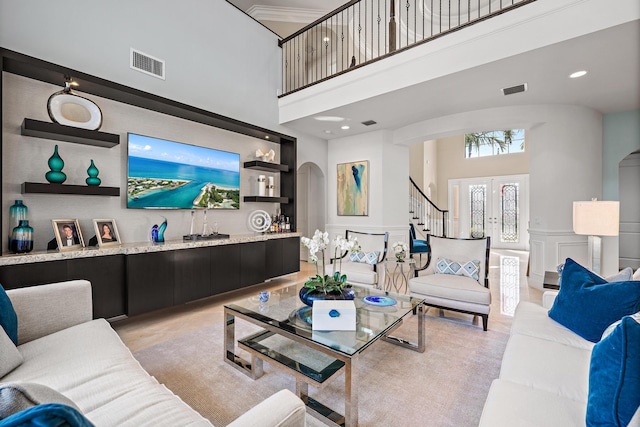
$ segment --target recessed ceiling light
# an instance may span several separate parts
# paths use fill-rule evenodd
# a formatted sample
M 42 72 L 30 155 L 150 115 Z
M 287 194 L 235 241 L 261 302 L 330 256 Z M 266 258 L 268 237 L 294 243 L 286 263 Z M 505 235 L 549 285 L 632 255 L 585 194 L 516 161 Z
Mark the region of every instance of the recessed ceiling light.
M 265 139 L 269 139 L 270 138 L 268 134 L 267 136 L 266 134 Z
M 346 119 L 342 117 L 332 116 L 317 116 L 313 119 L 320 121 L 336 122 L 340 122 L 345 120 Z
M 346 125 L 342 126 L 341 127 L 342 130 L 346 130 L 350 129 L 350 126 Z
M 568 76 L 571 78 L 576 78 L 581 77 L 587 74 L 587 72 L 586 70 L 582 70 L 573 73 Z
M 324 130 L 324 133 L 327 134 L 331 134 L 332 133 L 331 130 Z

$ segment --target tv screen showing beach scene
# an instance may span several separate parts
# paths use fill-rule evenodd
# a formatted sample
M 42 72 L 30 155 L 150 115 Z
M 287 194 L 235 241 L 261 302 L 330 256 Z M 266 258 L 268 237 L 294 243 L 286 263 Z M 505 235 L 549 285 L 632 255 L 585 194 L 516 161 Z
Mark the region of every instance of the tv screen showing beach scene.
M 168 209 L 239 209 L 240 191 L 240 158 L 239 154 L 146 136 L 128 133 L 127 208 Z

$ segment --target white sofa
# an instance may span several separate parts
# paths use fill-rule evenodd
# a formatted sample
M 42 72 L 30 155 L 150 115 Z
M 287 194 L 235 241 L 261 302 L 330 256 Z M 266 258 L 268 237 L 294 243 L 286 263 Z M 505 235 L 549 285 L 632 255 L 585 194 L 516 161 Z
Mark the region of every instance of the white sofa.
M 520 302 L 516 309 L 509 339 L 503 358 L 499 378 L 493 381 L 485 404 L 479 426 L 484 427 L 514 427 L 521 426 L 568 427 L 585 425 L 589 380 L 590 359 L 594 343 L 588 341 L 556 322 L 548 316 L 548 310 L 552 305 L 557 292 L 548 291 L 543 294 L 543 305 L 527 302 Z M 640 427 L 640 408 L 628 426 Z
M 144 370 L 105 319 L 92 320 L 91 287 L 89 281 L 77 280 L 6 291 L 18 316 L 18 350 L 23 359 L 20 365 L 0 379 L 0 383 L 23 382 L 43 384 L 68 397 L 95 426 L 211 426 L 209 422 Z M 305 404 L 290 391 L 282 389 L 234 421 L 230 426 L 305 426 Z

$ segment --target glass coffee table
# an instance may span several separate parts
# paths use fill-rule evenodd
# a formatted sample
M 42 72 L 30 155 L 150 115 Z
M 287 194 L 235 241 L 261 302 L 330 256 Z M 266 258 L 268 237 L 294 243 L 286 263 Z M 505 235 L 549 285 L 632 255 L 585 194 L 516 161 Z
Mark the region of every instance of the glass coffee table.
M 353 427 L 358 425 L 358 388 L 357 373 L 360 354 L 380 339 L 419 352 L 425 352 L 424 319 L 422 315 L 423 299 L 375 289 L 355 286 L 356 331 L 313 331 L 311 324 L 311 308 L 306 306 L 300 301 L 298 294 L 302 285 L 294 285 L 271 292 L 268 301 L 261 302 L 258 295 L 232 302 L 224 306 L 225 320 L 224 338 L 225 342 L 224 356 L 225 361 L 254 379 L 263 375 L 263 360 L 286 371 L 296 377 L 296 394 L 306 403 L 309 413 L 321 419 L 328 420 L 338 425 Z M 341 415 L 310 397 L 307 392 L 309 383 L 321 389 L 332 377 L 341 372 L 345 373 L 345 414 Z M 416 343 L 389 335 L 403 323 L 403 318 L 412 313 L 418 313 Z M 235 335 L 236 317 L 260 327 L 260 331 L 249 336 L 237 339 Z M 249 362 L 236 354 L 236 342 L 238 347 L 251 355 Z M 366 297 L 385 296 L 381 299 Z

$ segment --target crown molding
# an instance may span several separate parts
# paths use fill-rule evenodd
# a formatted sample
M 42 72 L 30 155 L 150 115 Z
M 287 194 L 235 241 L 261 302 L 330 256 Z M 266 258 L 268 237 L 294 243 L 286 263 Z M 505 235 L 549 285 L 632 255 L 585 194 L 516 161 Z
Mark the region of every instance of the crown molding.
M 258 5 L 254 5 L 247 10 L 246 13 L 253 18 L 259 21 L 271 21 L 282 22 L 301 23 L 308 24 L 320 18 L 330 12 L 330 10 L 312 9 Z

